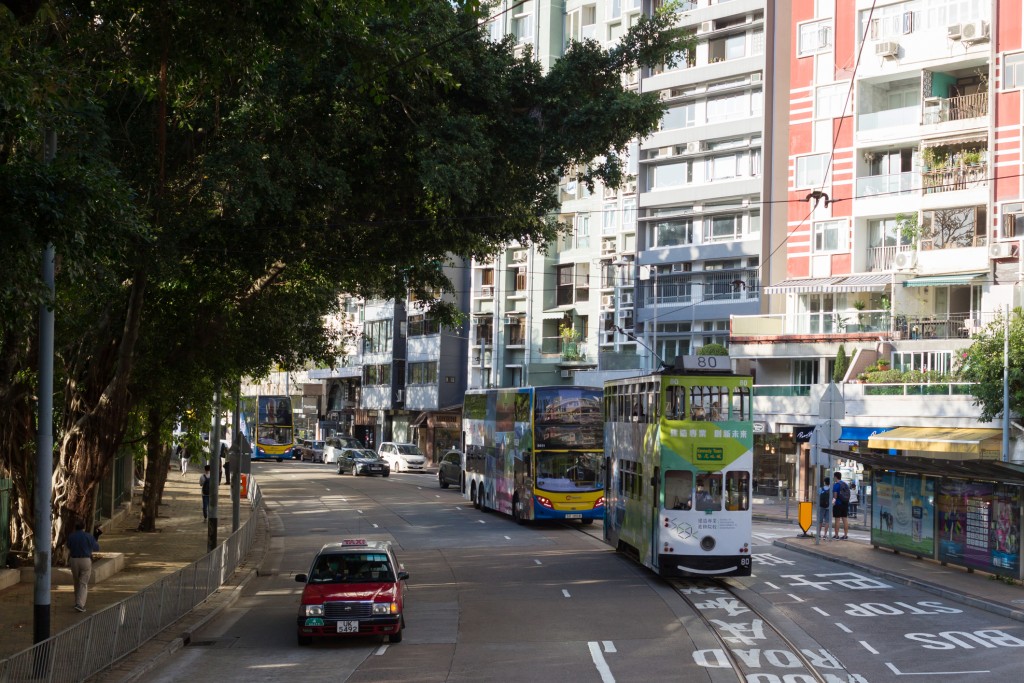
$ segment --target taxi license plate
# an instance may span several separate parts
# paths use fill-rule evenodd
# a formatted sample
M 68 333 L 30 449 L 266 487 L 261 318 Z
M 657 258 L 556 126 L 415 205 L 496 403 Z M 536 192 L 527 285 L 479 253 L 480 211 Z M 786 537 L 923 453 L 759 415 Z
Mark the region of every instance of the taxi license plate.
M 570 513 L 565 515 L 565 518 L 570 519 L 582 519 L 582 514 L 578 513 Z
M 359 621 L 339 621 L 337 624 L 337 633 L 359 633 Z

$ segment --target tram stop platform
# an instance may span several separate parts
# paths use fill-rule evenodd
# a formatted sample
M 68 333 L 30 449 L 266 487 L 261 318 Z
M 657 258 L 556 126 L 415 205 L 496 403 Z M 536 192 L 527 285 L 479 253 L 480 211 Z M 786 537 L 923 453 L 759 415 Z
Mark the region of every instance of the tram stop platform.
M 867 511 L 862 508 L 857 519 L 850 519 L 850 540 L 824 540 L 816 544 L 813 525 L 806 537 L 796 521 L 797 511 L 795 503 L 789 507 L 790 517 L 785 516 L 785 508 L 775 503 L 759 503 L 755 498 L 753 514 L 755 520 L 789 523 L 793 526 L 793 537 L 774 538 L 773 545 L 807 555 L 819 557 L 856 569 L 894 584 L 909 586 L 945 599 L 970 606 L 1019 621 L 1024 621 L 1024 585 L 992 574 L 957 566 L 945 565 L 931 559 L 922 559 L 902 551 L 897 552 L 887 548 L 875 548 L 870 542 Z

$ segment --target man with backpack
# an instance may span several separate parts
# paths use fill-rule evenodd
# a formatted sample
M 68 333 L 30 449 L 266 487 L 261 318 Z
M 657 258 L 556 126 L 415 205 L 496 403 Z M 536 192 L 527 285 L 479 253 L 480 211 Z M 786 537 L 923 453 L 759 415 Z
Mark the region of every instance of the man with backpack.
M 832 493 L 831 483 L 826 476 L 822 481 L 818 492 L 819 496 L 818 511 L 818 537 L 826 539 L 829 537 L 829 529 L 831 525 L 831 515 Z
M 835 529 L 833 539 L 848 540 L 848 512 L 850 497 L 850 489 L 847 483 L 843 481 L 841 473 L 837 471 L 833 474 L 835 482 L 832 488 L 834 499 L 832 514 L 835 520 Z M 840 520 L 842 521 L 843 531 L 843 535 L 839 537 Z

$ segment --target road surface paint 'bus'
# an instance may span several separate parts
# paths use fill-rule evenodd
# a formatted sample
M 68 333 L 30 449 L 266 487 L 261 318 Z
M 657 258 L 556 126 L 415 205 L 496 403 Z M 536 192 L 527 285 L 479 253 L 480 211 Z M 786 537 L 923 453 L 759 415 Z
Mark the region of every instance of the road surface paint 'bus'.
M 279 461 L 292 458 L 292 449 L 294 445 L 291 400 L 288 396 L 242 396 L 241 401 L 240 420 L 243 436 L 252 446 L 252 460 L 272 459 Z
M 604 485 L 600 388 L 552 386 L 467 391 L 465 396 L 463 426 L 466 461 L 466 496 L 477 508 L 498 510 L 521 522 L 544 519 L 573 520 L 589 523 L 604 516 Z
M 677 359 L 677 367 L 645 376 L 606 382 L 604 394 L 605 446 L 608 457 L 607 511 L 604 540 L 665 577 L 720 576 L 746 576 L 751 574 L 751 518 L 750 491 L 753 439 L 751 408 L 752 377 L 731 374 L 729 357 L 690 356 Z

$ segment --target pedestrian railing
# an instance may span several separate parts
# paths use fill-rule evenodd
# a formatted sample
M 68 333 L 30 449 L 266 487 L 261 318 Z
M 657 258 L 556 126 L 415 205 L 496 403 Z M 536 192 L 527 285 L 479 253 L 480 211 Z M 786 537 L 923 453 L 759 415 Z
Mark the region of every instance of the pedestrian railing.
M 0 660 L 0 683 L 29 680 L 54 683 L 82 681 L 110 666 L 131 653 L 211 596 L 233 573 L 249 552 L 257 531 L 258 510 L 263 501 L 259 486 L 250 480 L 248 495 L 252 512 L 243 525 L 215 549 L 190 565 L 161 579 L 147 588 L 124 600 L 108 607 L 47 639 L 5 660 Z

